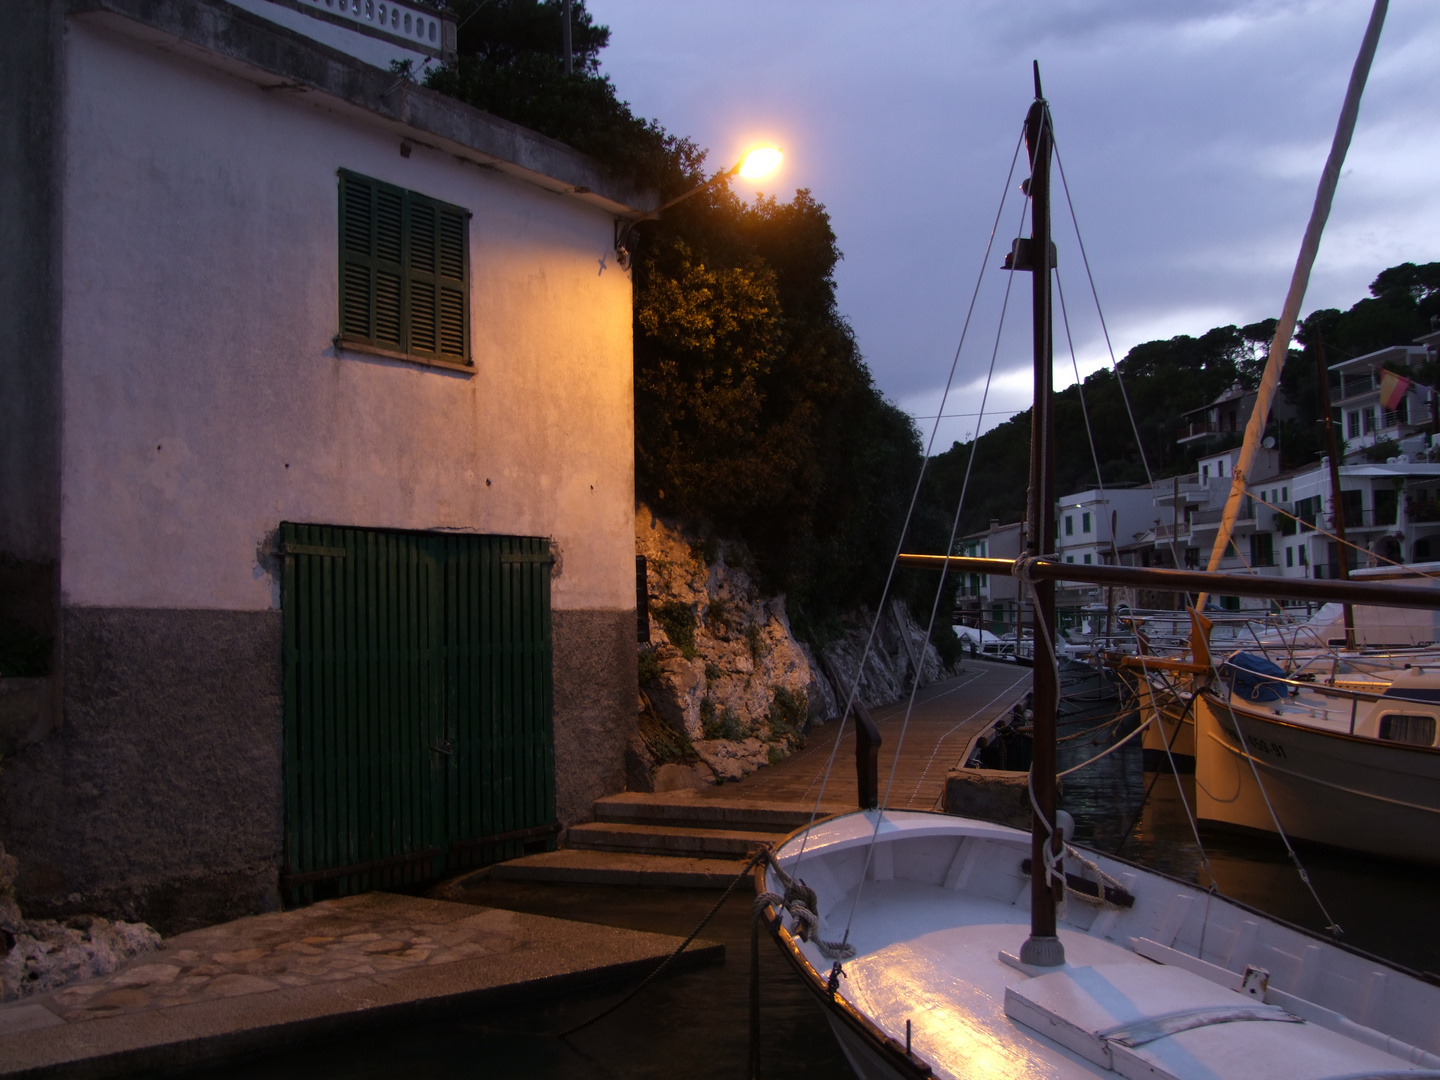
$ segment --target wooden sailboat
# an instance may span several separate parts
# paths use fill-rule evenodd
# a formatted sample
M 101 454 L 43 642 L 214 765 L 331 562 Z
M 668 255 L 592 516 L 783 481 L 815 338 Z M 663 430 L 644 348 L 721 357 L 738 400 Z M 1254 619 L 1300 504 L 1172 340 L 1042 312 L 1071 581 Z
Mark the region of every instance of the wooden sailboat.
M 1303 598 L 1331 582 L 1280 582 L 1216 574 L 1063 564 L 1044 557 L 1053 544 L 1053 439 L 1050 426 L 1049 205 L 1050 118 L 1036 71 L 1036 98 L 1026 118 L 1032 221 L 1030 242 L 1016 245 L 1012 268 L 1034 271 L 1035 400 L 1027 555 L 1018 560 L 901 556 L 907 565 L 980 573 L 1014 573 L 1032 589 L 1037 614 L 1032 832 L 949 815 L 867 809 L 818 821 L 788 837 L 755 872 L 760 914 L 788 960 L 816 996 L 854 1069 L 861 1078 L 996 1077 L 1261 1078 L 1440 1077 L 1440 988 L 1408 971 L 1265 916 L 1194 885 L 1067 843 L 1055 804 L 1056 680 L 1053 581 L 1060 579 L 1127 586 L 1142 574 L 1146 586 L 1278 596 L 1277 586 Z M 1346 600 L 1369 595 L 1412 607 L 1429 602 L 1425 589 L 1341 582 Z

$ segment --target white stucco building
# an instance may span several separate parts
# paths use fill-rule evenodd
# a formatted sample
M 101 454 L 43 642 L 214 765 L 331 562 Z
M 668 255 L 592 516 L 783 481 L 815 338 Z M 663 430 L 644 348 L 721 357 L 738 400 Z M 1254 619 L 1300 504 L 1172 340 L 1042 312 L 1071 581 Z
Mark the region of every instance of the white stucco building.
M 10 9 L 0 54 L 3 224 L 0 285 L 0 583 L 8 609 L 54 640 L 48 732 L 17 751 L 0 774 L 0 840 L 22 860 L 21 899 L 33 911 L 98 910 L 147 917 L 169 929 L 340 891 L 420 879 L 541 844 L 620 786 L 635 707 L 631 282 L 613 258 L 614 221 L 650 205 L 569 148 L 409 83 L 338 48 L 333 16 L 305 34 L 307 0 L 284 4 L 284 20 L 215 0 L 51 0 Z M 454 33 L 423 5 L 378 5 L 389 26 L 430 21 L 415 55 L 434 56 Z

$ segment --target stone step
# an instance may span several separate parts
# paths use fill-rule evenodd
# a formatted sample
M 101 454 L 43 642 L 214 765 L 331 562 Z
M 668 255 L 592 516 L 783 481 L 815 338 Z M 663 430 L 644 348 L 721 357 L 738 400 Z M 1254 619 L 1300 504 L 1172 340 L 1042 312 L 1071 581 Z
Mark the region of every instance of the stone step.
M 630 792 L 604 797 L 594 803 L 596 822 L 658 825 L 694 829 L 729 829 L 784 835 L 809 823 L 815 810 L 815 803 L 774 803 L 711 796 L 682 791 L 650 794 Z M 828 802 L 820 807 L 820 816 L 853 809 L 850 804 Z
M 746 857 L 760 846 L 774 843 L 779 834 L 763 831 L 680 827 L 664 825 L 598 822 L 572 826 L 566 834 L 566 846 L 575 849 L 646 853 L 660 855 L 700 857 Z
M 527 856 L 488 867 L 484 873 L 492 880 L 563 884 L 593 884 L 650 887 L 725 888 L 745 869 L 745 859 L 677 857 L 629 852 L 582 850 L 573 848 Z

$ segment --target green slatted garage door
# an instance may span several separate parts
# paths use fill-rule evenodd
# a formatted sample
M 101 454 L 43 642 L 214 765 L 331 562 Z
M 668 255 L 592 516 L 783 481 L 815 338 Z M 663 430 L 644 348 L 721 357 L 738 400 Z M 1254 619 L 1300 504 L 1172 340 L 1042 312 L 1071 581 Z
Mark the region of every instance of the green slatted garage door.
M 521 854 L 554 838 L 554 818 L 549 549 L 545 539 L 384 531 L 287 523 L 282 525 L 285 707 L 285 844 L 282 886 L 291 905 L 329 896 L 412 883 Z

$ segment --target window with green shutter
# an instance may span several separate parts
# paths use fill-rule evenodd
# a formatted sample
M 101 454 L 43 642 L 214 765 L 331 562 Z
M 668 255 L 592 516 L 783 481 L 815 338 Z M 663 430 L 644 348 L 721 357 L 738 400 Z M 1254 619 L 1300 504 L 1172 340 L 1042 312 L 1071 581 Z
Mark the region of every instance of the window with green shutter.
M 339 332 L 336 342 L 430 362 L 469 366 L 468 294 L 468 211 L 379 181 L 341 170 L 339 174 Z

